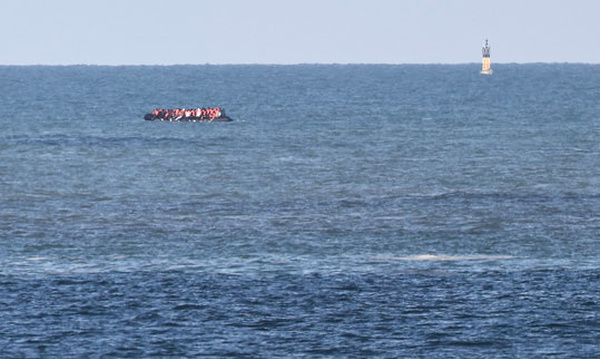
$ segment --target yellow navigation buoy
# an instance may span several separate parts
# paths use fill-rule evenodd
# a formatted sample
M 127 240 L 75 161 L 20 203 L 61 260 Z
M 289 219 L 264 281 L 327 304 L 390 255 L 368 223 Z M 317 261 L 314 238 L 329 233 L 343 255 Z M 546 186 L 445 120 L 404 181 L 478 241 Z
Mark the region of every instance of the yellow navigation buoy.
M 480 73 L 482 74 L 489 75 L 493 74 L 493 70 L 491 69 L 490 48 L 488 42 L 486 38 L 485 45 L 482 49 L 483 58 L 482 63 L 482 69 Z

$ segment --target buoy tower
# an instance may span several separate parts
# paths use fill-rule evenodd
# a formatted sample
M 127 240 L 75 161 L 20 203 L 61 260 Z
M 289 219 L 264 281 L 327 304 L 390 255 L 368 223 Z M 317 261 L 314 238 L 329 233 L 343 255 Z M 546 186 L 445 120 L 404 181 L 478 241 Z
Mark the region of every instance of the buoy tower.
M 483 60 L 482 61 L 482 69 L 480 73 L 482 74 L 489 75 L 493 74 L 493 70 L 491 68 L 490 49 L 489 44 L 487 39 L 486 38 L 485 45 L 482 49 Z

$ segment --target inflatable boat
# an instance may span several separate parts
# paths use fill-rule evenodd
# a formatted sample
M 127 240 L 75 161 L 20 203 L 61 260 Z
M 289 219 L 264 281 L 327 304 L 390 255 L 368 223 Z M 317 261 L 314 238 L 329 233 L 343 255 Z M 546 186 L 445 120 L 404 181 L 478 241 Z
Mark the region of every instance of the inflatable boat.
M 216 107 L 216 108 L 179 109 L 181 108 L 171 109 L 156 109 L 144 115 L 144 120 L 151 121 L 183 122 L 226 122 L 233 121 L 233 119 L 226 115 L 224 109 Z

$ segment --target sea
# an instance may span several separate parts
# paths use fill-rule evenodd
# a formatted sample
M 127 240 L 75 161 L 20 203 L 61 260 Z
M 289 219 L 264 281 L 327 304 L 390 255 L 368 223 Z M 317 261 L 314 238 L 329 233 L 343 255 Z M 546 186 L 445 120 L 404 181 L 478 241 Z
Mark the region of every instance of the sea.
M 495 64 L 493 76 L 479 75 L 479 63 L 452 65 L 315 65 L 45 66 L 0 66 L 0 358 L 600 358 L 600 64 Z M 143 121 L 143 115 L 155 108 L 223 107 L 234 122 L 191 123 Z

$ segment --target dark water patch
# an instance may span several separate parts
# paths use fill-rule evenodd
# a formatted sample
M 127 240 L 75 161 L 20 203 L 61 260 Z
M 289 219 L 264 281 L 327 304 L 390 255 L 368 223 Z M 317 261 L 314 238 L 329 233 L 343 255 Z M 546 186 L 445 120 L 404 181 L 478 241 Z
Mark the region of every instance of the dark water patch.
M 572 312 L 555 294 L 571 295 L 588 289 L 588 278 L 598 273 L 565 271 L 559 274 L 570 279 L 571 289 L 565 289 L 554 272 L 461 274 L 451 277 L 431 275 L 370 275 L 356 276 L 336 275 L 314 276 L 280 275 L 268 278 L 262 277 L 172 273 L 81 275 L 62 276 L 48 283 L 44 278 L 4 282 L 4 302 L 11 305 L 11 312 L 3 311 L 4 320 L 10 317 L 29 328 L 29 340 L 4 343 L 10 354 L 29 349 L 40 355 L 41 349 L 33 345 L 54 338 L 45 348 L 50 355 L 68 346 L 67 356 L 87 355 L 89 349 L 72 346 L 99 337 L 122 342 L 139 336 L 140 342 L 132 346 L 112 346 L 94 349 L 101 353 L 127 355 L 131 351 L 144 355 L 159 351 L 165 355 L 238 352 L 237 346 L 246 343 L 251 349 L 260 337 L 261 343 L 247 354 L 279 355 L 280 351 L 295 348 L 293 352 L 311 355 L 357 355 L 368 353 L 375 355 L 417 355 L 426 351 L 436 357 L 458 348 L 492 352 L 506 346 L 520 352 L 534 353 L 538 343 L 550 335 L 565 348 L 578 353 L 578 343 L 585 343 L 599 333 L 597 326 L 584 325 L 586 333 L 578 332 L 587 314 Z M 543 294 L 537 297 L 527 285 L 530 280 L 537 281 Z M 539 301 L 541 305 L 522 305 L 523 295 Z M 494 290 L 479 291 L 484 283 L 494 283 Z M 41 308 L 36 312 L 19 310 L 23 306 Z M 54 326 L 59 317 L 62 323 L 60 328 Z M 14 293 L 21 293 L 17 303 Z M 523 334 L 529 341 L 521 340 Z M 393 345 L 404 342 L 409 345 Z M 552 320 L 553 315 L 561 321 Z

